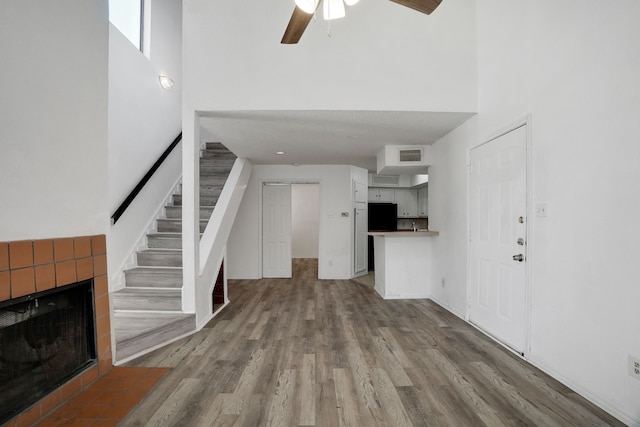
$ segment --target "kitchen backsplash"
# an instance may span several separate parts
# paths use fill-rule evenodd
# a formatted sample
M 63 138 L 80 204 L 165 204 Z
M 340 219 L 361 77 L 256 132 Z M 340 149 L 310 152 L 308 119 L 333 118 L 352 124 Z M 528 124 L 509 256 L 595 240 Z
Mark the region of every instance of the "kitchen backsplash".
M 428 218 L 417 218 L 413 219 L 397 219 L 397 230 L 407 230 L 412 229 L 414 222 L 418 229 L 428 229 Z

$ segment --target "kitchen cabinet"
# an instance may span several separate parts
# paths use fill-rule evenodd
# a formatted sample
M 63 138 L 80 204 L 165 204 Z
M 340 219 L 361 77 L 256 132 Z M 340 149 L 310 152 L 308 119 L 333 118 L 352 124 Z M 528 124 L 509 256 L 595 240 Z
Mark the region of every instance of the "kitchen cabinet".
M 395 201 L 398 206 L 398 214 L 397 214 L 399 218 L 408 217 L 418 217 L 418 197 L 417 190 L 405 189 L 395 189 Z
M 427 217 L 427 187 L 418 190 L 406 188 L 394 188 L 368 187 L 368 201 L 375 203 L 396 203 L 398 206 L 397 214 L 398 218 L 410 218 Z
M 418 216 L 421 217 L 427 217 L 428 215 L 428 187 L 423 187 L 425 188 L 420 188 L 418 191 Z
M 375 203 L 395 203 L 395 190 L 391 188 L 373 188 L 369 187 L 368 192 L 368 201 Z

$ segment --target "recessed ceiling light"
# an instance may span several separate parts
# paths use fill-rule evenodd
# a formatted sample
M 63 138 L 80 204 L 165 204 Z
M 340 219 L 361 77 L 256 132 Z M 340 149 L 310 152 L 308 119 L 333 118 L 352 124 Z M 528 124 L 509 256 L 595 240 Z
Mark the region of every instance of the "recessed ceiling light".
M 274 154 L 279 155 L 284 155 L 287 153 L 284 151 L 277 151 L 275 152 L 274 153 Z

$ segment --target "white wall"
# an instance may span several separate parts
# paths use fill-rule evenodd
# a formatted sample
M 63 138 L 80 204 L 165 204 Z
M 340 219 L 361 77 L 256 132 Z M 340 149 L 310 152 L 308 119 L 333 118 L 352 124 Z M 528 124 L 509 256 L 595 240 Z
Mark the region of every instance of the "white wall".
M 108 225 L 107 182 L 107 64 L 108 34 L 106 1 L 69 0 L 64 2 L 4 0 L 0 3 L 0 49 L 2 53 L 0 111 L 0 173 L 2 208 L 0 227 L 0 240 L 32 239 L 101 234 L 106 233 Z
M 292 252 L 292 258 L 318 258 L 319 226 L 319 185 L 315 184 L 293 184 L 291 187 L 291 194 L 292 214 L 291 218 L 292 236 L 291 248 Z
M 152 0 L 150 12 L 150 46 L 147 56 L 134 47 L 113 25 L 109 25 L 109 207 L 111 215 L 158 158 L 181 131 L 182 47 L 181 21 L 182 9 L 181 1 L 167 0 Z M 179 144 L 117 223 L 110 229 L 108 240 L 110 286 L 113 291 L 123 285 L 121 276 L 116 276 L 123 268 L 133 263 L 132 254 L 146 233 L 148 227 L 172 190 L 181 174 L 181 148 Z M 159 74 L 164 74 L 174 80 L 174 87 L 170 90 L 161 89 L 158 79 Z
M 352 190 L 352 177 L 357 176 L 362 183 L 366 178 L 366 170 L 349 166 L 331 165 L 304 165 L 300 166 L 276 165 L 255 165 L 229 239 L 227 250 L 227 270 L 228 278 L 237 279 L 256 279 L 262 277 L 261 230 L 262 210 L 261 212 L 262 183 L 272 181 L 295 181 L 318 182 L 320 187 L 319 248 L 319 279 L 345 279 L 351 277 L 353 245 Z M 349 212 L 349 217 L 342 217 L 340 212 Z
M 168 0 L 153 0 L 151 10 L 151 36 L 150 59 L 132 45 L 113 25 L 109 25 L 109 204 L 114 211 L 181 130 L 181 92 L 182 88 L 181 41 L 181 2 Z M 158 77 L 161 73 L 173 78 L 175 85 L 170 91 L 160 88 Z
M 494 0 L 478 3 L 479 114 L 434 145 L 435 162 L 429 171 L 429 227 L 442 233 L 434 242 L 434 284 L 446 277 L 446 287 L 434 286 L 434 298 L 461 315 L 466 314 L 467 222 L 467 150 L 529 113 L 532 117 L 533 203 L 548 203 L 548 218 L 535 218 L 529 208 L 532 232 L 529 239 L 529 266 L 532 270 L 531 292 L 530 361 L 550 373 L 630 425 L 640 425 L 640 381 L 627 375 L 628 354 L 640 357 L 640 325 L 637 306 L 640 296 L 635 264 L 640 231 L 635 225 L 640 215 L 640 200 L 637 196 L 640 179 L 640 147 L 638 143 L 640 106 L 640 53 L 629 44 L 640 38 L 640 3 L 629 0 L 618 0 L 603 9 L 594 1 L 519 0 L 507 2 Z
M 447 0 L 430 17 L 389 1 L 363 2 L 348 10 L 346 19 L 332 21 L 332 37 L 327 37 L 327 22 L 321 18 L 310 24 L 298 45 L 281 45 L 280 41 L 294 8 L 293 1 L 268 2 L 257 0 L 236 1 L 232 0 L 192 0 L 184 4 L 185 40 L 185 109 L 190 110 L 304 109 L 331 110 L 476 111 L 476 67 L 474 3 L 468 0 Z
M 293 2 L 235 1 L 192 0 L 184 3 L 183 16 L 184 97 L 183 102 L 183 163 L 185 202 L 189 204 L 198 179 L 190 174 L 197 169 L 195 149 L 199 140 L 198 112 L 228 110 L 353 110 L 474 112 L 477 107 L 477 87 L 475 29 L 475 3 L 468 0 L 449 0 L 443 3 L 433 15 L 428 16 L 391 2 L 359 2 L 346 19 L 332 22 L 332 37 L 326 37 L 327 22 L 321 19 L 311 24 L 298 45 L 281 45 L 280 41 L 294 8 Z M 327 174 L 337 167 L 309 166 L 295 168 L 283 166 L 273 169 L 256 167 L 231 236 L 228 249 L 228 271 L 231 278 L 256 278 L 261 277 L 259 179 L 271 179 L 322 178 L 320 204 L 319 276 L 325 278 L 350 278 L 353 261 L 353 238 L 350 167 L 343 167 L 338 175 Z M 183 212 L 183 225 L 191 231 L 196 214 L 187 206 Z M 185 259 L 197 257 L 195 243 L 188 239 L 183 241 Z M 340 212 L 348 212 L 350 217 L 339 217 Z M 359 181 L 367 182 L 365 172 Z

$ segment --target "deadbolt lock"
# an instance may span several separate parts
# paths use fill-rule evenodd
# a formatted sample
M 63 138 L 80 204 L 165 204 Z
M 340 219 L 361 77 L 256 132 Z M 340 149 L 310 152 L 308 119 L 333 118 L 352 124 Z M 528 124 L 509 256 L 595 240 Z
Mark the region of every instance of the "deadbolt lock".
M 523 246 L 524 246 L 524 242 L 525 243 L 523 238 L 518 238 L 517 243 L 518 245 Z
M 520 224 L 523 224 L 524 222 L 524 218 L 523 216 L 519 216 L 518 220 Z

